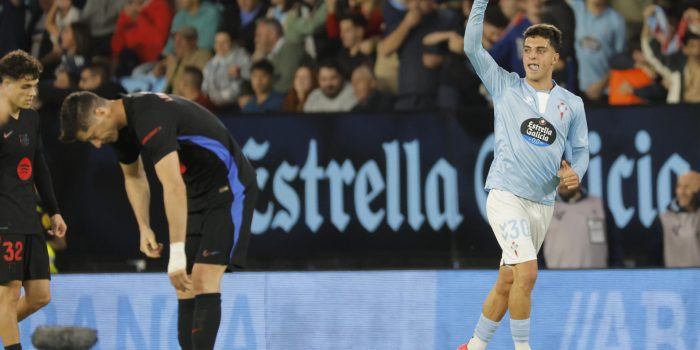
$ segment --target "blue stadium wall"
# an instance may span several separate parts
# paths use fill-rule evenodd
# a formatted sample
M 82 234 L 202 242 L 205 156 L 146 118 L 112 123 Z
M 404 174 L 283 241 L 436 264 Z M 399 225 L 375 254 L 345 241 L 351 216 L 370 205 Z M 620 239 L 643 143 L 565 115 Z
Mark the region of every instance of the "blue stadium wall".
M 239 273 L 226 275 L 222 286 L 223 314 L 216 350 L 453 350 L 470 336 L 481 310 L 481 304 L 496 276 L 494 271 L 464 270 Z M 699 350 L 700 345 L 700 270 L 613 270 L 541 271 L 533 297 L 531 345 L 536 350 Z M 28 349 L 31 335 L 36 326 L 50 324 L 89 326 L 98 330 L 98 349 L 177 349 L 176 318 L 176 298 L 165 273 L 144 274 L 56 275 L 52 282 L 53 300 L 48 306 L 21 323 L 22 340 Z M 513 349 L 508 321 L 504 320 L 488 349 Z

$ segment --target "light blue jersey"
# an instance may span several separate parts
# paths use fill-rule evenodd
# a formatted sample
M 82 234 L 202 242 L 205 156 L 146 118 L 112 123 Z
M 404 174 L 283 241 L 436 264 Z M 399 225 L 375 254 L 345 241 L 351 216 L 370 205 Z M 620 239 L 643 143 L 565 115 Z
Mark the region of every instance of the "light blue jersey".
M 495 140 L 494 157 L 485 186 L 487 190 L 498 189 L 535 202 L 554 206 L 555 194 L 559 181 L 557 174 L 568 141 L 572 150 L 570 162 L 579 179 L 583 178 L 589 161 L 587 124 L 582 99 L 557 85 L 551 90 L 543 113 L 540 113 L 538 92 L 516 73 L 510 73 L 499 67 L 482 45 L 483 19 L 488 0 L 475 0 L 472 9 L 465 32 L 464 45 L 465 52 L 485 86 L 493 98 Z

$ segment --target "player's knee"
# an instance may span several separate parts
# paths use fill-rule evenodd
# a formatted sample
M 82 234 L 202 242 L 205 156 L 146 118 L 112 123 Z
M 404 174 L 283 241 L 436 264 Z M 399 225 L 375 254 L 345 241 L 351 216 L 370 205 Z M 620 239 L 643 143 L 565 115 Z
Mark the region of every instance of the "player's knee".
M 36 310 L 40 309 L 49 304 L 51 300 L 51 297 L 49 293 L 42 293 L 42 294 L 34 296 L 31 301 L 32 308 Z
M 195 295 L 207 293 L 211 293 L 214 287 L 212 279 L 211 277 L 204 273 L 198 274 L 192 274 L 191 279 L 193 291 Z
M 498 280 L 496 286 L 496 292 L 503 295 L 508 295 L 512 286 L 514 279 L 512 272 L 500 272 Z
M 514 281 L 514 282 L 519 288 L 530 289 L 534 288 L 535 283 L 537 278 L 537 269 L 526 269 L 519 271 Z

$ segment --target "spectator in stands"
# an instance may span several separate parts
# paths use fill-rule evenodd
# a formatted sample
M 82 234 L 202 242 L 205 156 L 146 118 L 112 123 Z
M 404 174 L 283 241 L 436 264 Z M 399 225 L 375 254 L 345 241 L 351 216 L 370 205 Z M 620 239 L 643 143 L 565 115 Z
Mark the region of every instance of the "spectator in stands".
M 329 39 L 334 39 L 340 37 L 340 24 L 339 19 L 346 17 L 351 14 L 356 14 L 361 16 L 365 19 L 364 24 L 364 39 L 370 39 L 374 38 L 377 40 L 382 36 L 382 26 L 384 23 L 382 9 L 378 0 L 348 0 L 347 2 L 335 0 L 326 0 L 326 4 L 328 8 L 326 23 L 326 31 Z
M 484 16 L 484 29 L 482 43 L 487 50 L 493 47 L 501 38 L 509 24 L 508 18 L 503 13 L 498 6 L 491 5 L 488 9 Z M 465 24 L 471 9 L 471 0 L 463 0 L 463 6 L 465 18 Z M 465 7 L 468 2 L 469 9 Z M 459 36 L 463 36 L 463 31 Z
M 79 75 L 82 68 L 90 62 L 91 56 L 91 46 L 90 48 L 91 39 L 89 29 L 84 23 L 78 22 L 74 22 L 61 31 L 58 50 L 60 50 L 60 63 L 58 72 L 62 74 L 66 74 L 70 81 L 71 85 L 76 85 L 79 79 Z
M 637 36 L 637 40 L 630 42 L 627 53 L 613 56 L 610 61 L 610 70 L 608 102 L 611 105 L 625 105 L 640 104 L 652 102 L 663 102 L 667 96 L 667 92 L 663 86 L 657 82 L 658 75 L 654 69 L 646 60 L 641 52 L 639 36 Z
M 666 267 L 700 267 L 700 174 L 696 171 L 689 171 L 678 178 L 676 189 L 676 197 L 667 210 L 659 215 L 660 221 L 663 229 L 664 263 Z
M 193 66 L 202 70 L 211 57 L 210 51 L 202 48 L 197 48 L 198 37 L 197 30 L 193 27 L 182 27 L 174 34 L 174 54 L 161 61 L 155 69 L 155 76 L 162 75 L 164 68 L 167 81 L 165 92 L 181 95 L 184 93 L 178 88 L 182 85 L 177 81 L 183 79 L 184 69 L 188 66 Z
M 194 27 L 198 32 L 197 48 L 209 50 L 213 48 L 215 34 L 219 26 L 221 13 L 218 7 L 208 1 L 196 0 L 176 0 L 176 5 L 177 11 L 173 19 L 170 31 L 173 34 L 183 27 Z M 166 45 L 164 51 L 165 55 L 174 53 L 174 39 L 171 37 Z
M 303 64 L 296 69 L 292 87 L 287 94 L 282 107 L 282 111 L 289 112 L 303 112 L 305 103 L 310 93 L 318 87 L 318 76 L 315 68 L 307 64 Z
M 608 4 L 608 0 L 568 0 L 574 12 L 576 21 L 575 46 L 578 65 L 578 79 L 579 89 L 589 101 L 605 101 L 605 89 L 608 85 L 609 71 L 609 59 L 616 54 L 623 53 L 625 48 L 625 26 L 624 19 L 613 9 Z
M 355 68 L 363 65 L 373 65 L 374 47 L 371 45 L 365 45 L 363 40 L 366 21 L 360 14 L 351 14 L 340 19 L 340 36 L 342 44 L 342 48 L 340 49 L 336 59 L 345 77 L 349 79 Z
M 61 33 L 71 24 L 78 21 L 79 17 L 79 10 L 73 5 L 71 0 L 55 0 L 46 15 L 45 28 L 53 48 L 46 54 L 40 57 L 40 61 L 44 67 L 44 74 L 51 74 L 58 64 L 60 64 L 60 59 L 62 52 L 62 46 L 60 41 Z
M 182 74 L 182 78 L 177 81 L 178 86 L 177 90 L 181 92 L 181 96 L 197 103 L 213 112 L 217 108 L 201 89 L 203 79 L 203 74 L 197 67 L 191 66 L 185 66 Z
M 81 72 L 78 87 L 80 90 L 87 91 L 91 91 L 104 98 L 109 99 L 118 99 L 122 93 L 126 93 L 121 85 L 111 80 L 110 77 L 108 62 L 94 62 L 89 65 L 85 66 Z
M 312 92 L 305 103 L 304 108 L 304 112 L 341 112 L 351 110 L 357 101 L 352 90 L 351 85 L 345 82 L 337 63 L 333 61 L 326 61 L 320 65 L 319 74 L 319 87 Z
M 110 56 L 110 43 L 120 11 L 126 0 L 90 0 L 85 2 L 84 6 L 80 12 L 80 21 L 86 23 L 90 29 L 91 35 L 91 45 L 94 55 L 106 56 Z
M 316 30 L 324 25 L 327 14 L 326 4 L 322 2 L 318 8 L 313 9 L 305 2 L 294 0 L 273 0 L 274 6 L 270 7 L 266 16 L 267 18 L 277 20 L 283 28 L 284 36 L 285 40 L 305 46 L 306 50 L 312 57 L 316 56 L 314 43 L 311 36 Z
M 554 66 L 553 75 L 553 79 L 560 85 L 571 91 L 577 91 L 578 87 L 577 82 L 577 67 L 574 47 L 576 22 L 574 13 L 570 6 L 563 0 L 545 0 L 541 15 L 541 23 L 549 23 L 557 27 L 562 33 L 562 44 L 559 52 L 560 58 Z
M 514 27 L 518 25 L 523 21 L 525 17 L 525 12 L 524 10 L 525 6 L 523 2 L 527 0 L 501 0 L 497 2 L 501 11 L 508 20 L 510 22 L 505 30 L 509 30 Z
M 406 3 L 409 10 L 398 27 L 380 42 L 377 51 L 379 56 L 387 56 L 397 51 L 399 60 L 398 89 L 398 94 L 395 108 L 402 110 L 419 109 L 434 109 L 439 83 L 438 69 L 448 52 L 446 48 L 432 46 L 425 46 L 422 41 L 424 36 L 430 33 L 440 31 L 457 31 L 460 27 L 455 14 L 450 10 L 438 9 L 434 0 L 408 0 Z
M 352 76 L 351 83 L 354 95 L 358 103 L 352 109 L 353 112 L 386 112 L 393 110 L 393 99 L 388 95 L 376 90 L 377 81 L 372 71 L 367 65 L 361 65 L 354 69 Z
M 275 91 L 282 93 L 286 93 L 291 86 L 295 70 L 307 56 L 306 55 L 303 46 L 299 43 L 291 42 L 285 39 L 283 29 L 277 20 L 264 18 L 258 21 L 255 36 L 255 51 L 252 56 L 254 62 L 264 59 L 266 59 L 272 63 L 275 72 L 274 87 Z
M 602 199 L 598 197 L 588 195 L 582 188 L 570 189 L 560 186 L 558 190 L 552 218 L 544 243 L 544 256 L 547 268 L 554 269 L 603 268 L 608 267 L 608 249 L 605 212 Z
M 255 43 L 256 23 L 260 18 L 264 18 L 268 10 L 269 2 L 264 0 L 221 0 L 223 9 L 222 16 L 223 20 L 220 29 L 228 31 L 232 39 L 239 40 L 241 45 L 250 53 L 256 51 Z
M 270 62 L 266 60 L 261 60 L 252 65 L 251 72 L 251 86 L 254 93 L 251 100 L 240 110 L 245 113 L 260 113 L 276 111 L 280 111 L 284 100 L 284 95 L 274 90 L 273 86 L 274 68 Z
M 642 32 L 641 47 L 645 58 L 658 74 L 660 74 L 668 90 L 668 94 L 666 98 L 666 102 L 671 103 L 679 103 L 681 102 L 692 103 L 700 102 L 700 33 L 695 33 L 689 29 L 682 38 L 681 59 L 672 60 L 663 58 L 661 54 L 658 55 L 654 53 L 651 47 L 651 37 L 648 26 L 645 23 Z M 644 11 L 649 16 L 654 9 L 650 7 Z M 686 11 L 692 13 L 693 9 Z
M 227 31 L 220 30 L 215 37 L 214 49 L 215 55 L 206 65 L 203 72 L 204 78 L 202 89 L 217 107 L 223 107 L 235 104 L 237 98 L 240 93 L 242 81 L 250 78 L 251 58 L 244 48 L 232 42 L 230 35 Z
M 611 5 L 615 11 L 619 13 L 624 18 L 626 29 L 625 28 L 626 38 L 626 42 L 628 42 L 641 32 L 643 21 L 643 11 L 640 10 L 647 7 L 655 2 L 654 0 L 636 0 L 632 1 L 626 0 L 610 0 Z
M 166 0 L 127 0 L 117 20 L 115 31 L 111 40 L 112 59 L 117 63 L 116 75 L 120 77 L 130 75 L 135 67 L 142 63 L 157 61 L 167 41 L 173 14 L 172 9 Z
M 459 31 L 443 31 L 430 33 L 424 37 L 423 42 L 426 46 L 440 45 L 446 45 L 449 50 L 449 53 L 440 67 L 439 76 L 440 83 L 438 91 L 438 105 L 441 109 L 451 111 L 459 110 L 467 106 L 487 104 L 480 91 L 481 81 L 475 72 L 470 61 L 466 59 L 464 52 L 464 25 Z M 507 25 L 507 21 L 497 6 L 492 6 L 489 10 L 496 10 L 491 13 L 487 11 L 484 20 L 484 31 L 481 43 L 485 44 L 498 38 Z M 463 2 L 463 15 L 467 21 L 471 11 L 472 1 L 467 0 Z M 491 32 L 487 33 L 486 28 L 488 22 L 493 20 L 494 24 L 489 25 Z
M 49 34 L 52 42 L 57 45 L 59 42 L 59 38 L 61 31 L 70 25 L 71 23 L 79 21 L 80 17 L 80 12 L 78 8 L 74 6 L 72 0 L 55 0 L 51 6 L 46 18 L 45 29 Z
M 525 16 L 518 24 L 511 27 L 505 33 L 489 50 L 489 52 L 499 66 L 508 71 L 518 73 L 520 77 L 525 77 L 523 61 L 523 34 L 526 29 L 534 24 L 539 24 L 541 21 L 541 16 L 543 5 L 543 0 L 524 0 L 525 8 Z

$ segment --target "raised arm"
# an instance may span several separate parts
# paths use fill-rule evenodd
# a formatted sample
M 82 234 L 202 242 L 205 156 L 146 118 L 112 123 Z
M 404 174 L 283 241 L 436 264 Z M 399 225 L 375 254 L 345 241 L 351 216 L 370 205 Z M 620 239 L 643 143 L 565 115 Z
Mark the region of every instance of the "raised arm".
M 517 73 L 510 74 L 501 68 L 484 48 L 482 44 L 484 14 L 489 0 L 475 0 L 466 26 L 464 38 L 464 51 L 470 61 L 476 72 L 491 95 L 495 97 L 501 94 L 506 87 L 517 82 L 519 78 Z
M 169 227 L 170 247 L 170 257 L 168 265 L 168 273 L 172 284 L 177 290 L 184 291 L 190 289 L 190 282 L 187 276 L 186 269 L 186 258 L 184 248 L 187 220 L 187 201 L 186 188 L 180 170 L 180 166 L 179 157 L 176 151 L 172 151 L 158 161 L 155 165 L 156 173 L 163 187 L 164 206 Z

